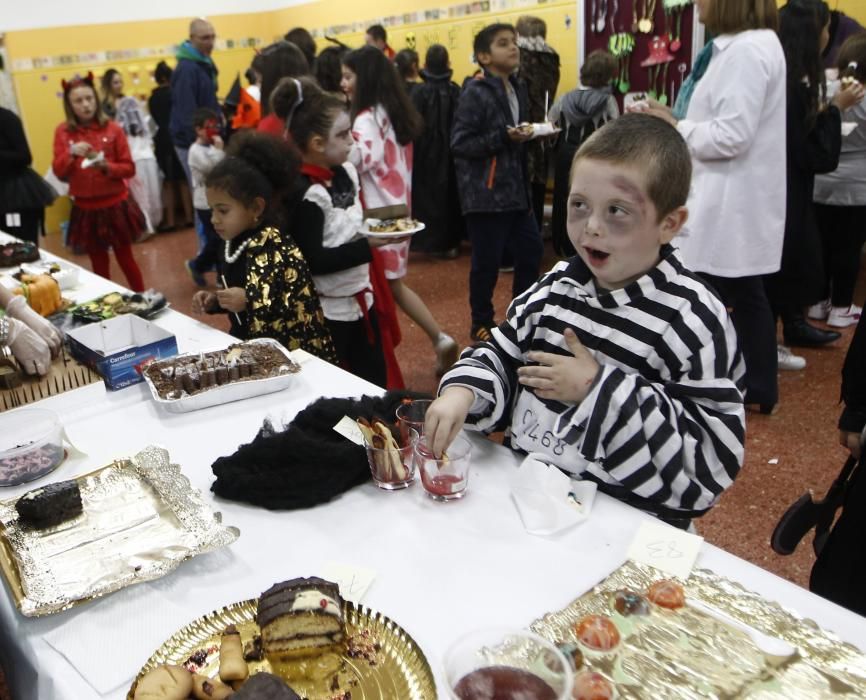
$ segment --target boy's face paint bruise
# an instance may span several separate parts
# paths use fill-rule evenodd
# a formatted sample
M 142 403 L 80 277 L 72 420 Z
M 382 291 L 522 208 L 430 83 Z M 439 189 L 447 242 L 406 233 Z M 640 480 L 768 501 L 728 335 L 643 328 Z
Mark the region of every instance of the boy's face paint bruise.
M 581 258 L 588 266 L 600 287 L 609 290 L 623 288 L 647 272 L 658 263 L 660 246 L 671 241 L 685 220 L 685 208 L 681 208 L 659 220 L 657 211 L 647 192 L 646 173 L 641 167 L 581 158 L 574 166 L 568 203 L 567 228 L 570 240 Z

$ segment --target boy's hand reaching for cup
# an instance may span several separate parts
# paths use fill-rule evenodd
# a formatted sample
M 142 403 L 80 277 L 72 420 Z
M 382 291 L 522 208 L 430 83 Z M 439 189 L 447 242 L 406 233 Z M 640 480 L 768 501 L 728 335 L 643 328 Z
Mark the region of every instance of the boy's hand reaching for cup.
M 458 386 L 453 386 L 445 389 L 439 397 L 433 401 L 427 410 L 425 420 L 425 434 L 427 438 L 427 443 L 437 458 L 445 452 L 464 425 L 467 416 L 475 400 L 474 394 L 469 388 Z
M 539 398 L 578 403 L 585 398 L 600 369 L 600 365 L 578 339 L 571 328 L 565 330 L 564 337 L 572 356 L 535 351 L 527 354 L 527 359 L 540 364 L 523 366 L 518 369 L 518 381 L 524 386 L 532 388 Z
M 247 301 L 244 288 L 232 287 L 230 288 L 218 290 L 216 294 L 217 301 L 220 307 L 230 312 L 238 313 L 246 311 Z

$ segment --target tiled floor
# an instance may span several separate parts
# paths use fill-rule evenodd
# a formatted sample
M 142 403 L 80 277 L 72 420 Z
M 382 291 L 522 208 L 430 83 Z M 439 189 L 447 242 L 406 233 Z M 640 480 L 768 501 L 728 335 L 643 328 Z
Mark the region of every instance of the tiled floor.
M 805 371 L 782 373 L 779 411 L 773 416 L 748 415 L 746 463 L 735 485 L 725 494 L 717 507 L 696 525 L 709 542 L 804 586 L 813 560 L 810 542 L 804 542 L 792 557 L 777 557 L 767 544 L 774 525 L 787 506 L 809 488 L 823 494 L 843 462 L 846 452 L 836 443 L 840 368 L 853 330 L 848 328 L 840 341 L 825 349 L 801 351 L 809 363 Z M 456 261 L 433 260 L 423 256 L 412 256 L 407 283 L 424 298 L 439 321 L 461 344 L 468 344 L 468 255 L 466 249 Z M 134 248 L 147 285 L 163 291 L 175 309 L 189 314 L 194 286 L 184 270 L 183 261 L 193 254 L 196 243 L 192 230 L 158 235 Z M 403 342 L 397 352 L 408 387 L 418 390 L 434 391 L 437 382 L 431 371 L 434 359 L 431 345 L 419 328 L 403 316 Z M 497 313 L 503 315 L 510 295 L 511 276 L 503 273 L 496 293 Z M 76 257 L 63 250 L 58 236 L 49 236 L 44 247 L 89 267 L 85 256 Z M 866 299 L 866 268 L 862 270 L 856 300 Z M 215 325 L 226 324 L 223 318 L 209 316 L 206 320 Z M 126 283 L 113 263 L 115 279 Z M 545 265 L 553 264 L 550 250 Z M 6 700 L 1 684 L 0 700 Z

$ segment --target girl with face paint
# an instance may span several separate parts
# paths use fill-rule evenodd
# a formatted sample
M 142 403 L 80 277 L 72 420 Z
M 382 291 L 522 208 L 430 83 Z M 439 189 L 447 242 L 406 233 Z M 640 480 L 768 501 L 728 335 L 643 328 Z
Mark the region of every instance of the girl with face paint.
M 378 310 L 381 293 L 373 290 L 370 276 L 371 248 L 392 242 L 384 239 L 368 239 L 358 233 L 363 222 L 363 211 L 360 199 L 358 174 L 353 165 L 347 161 L 353 144 L 350 119 L 344 101 L 334 94 L 323 92 L 311 78 L 286 78 L 275 88 L 273 103 L 278 116 L 285 121 L 288 139 L 295 144 L 302 156 L 301 174 L 304 182 L 304 192 L 292 215 L 294 236 L 309 265 L 340 363 L 344 368 L 379 386 L 385 386 L 388 382 Z

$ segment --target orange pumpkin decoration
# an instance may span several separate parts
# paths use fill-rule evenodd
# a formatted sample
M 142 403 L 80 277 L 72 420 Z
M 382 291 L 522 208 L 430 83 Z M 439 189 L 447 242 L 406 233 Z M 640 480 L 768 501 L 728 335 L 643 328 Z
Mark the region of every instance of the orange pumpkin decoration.
M 22 295 L 34 311 L 43 316 L 51 315 L 62 308 L 62 302 L 59 284 L 50 275 L 44 274 L 36 275 L 22 274 L 20 278 L 21 286 L 13 290 L 13 294 Z

